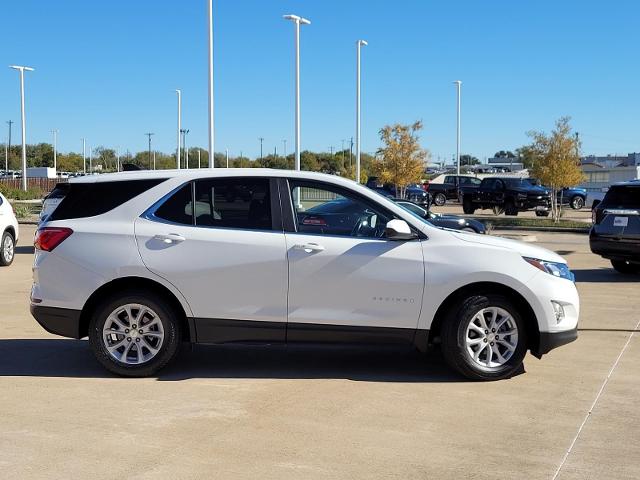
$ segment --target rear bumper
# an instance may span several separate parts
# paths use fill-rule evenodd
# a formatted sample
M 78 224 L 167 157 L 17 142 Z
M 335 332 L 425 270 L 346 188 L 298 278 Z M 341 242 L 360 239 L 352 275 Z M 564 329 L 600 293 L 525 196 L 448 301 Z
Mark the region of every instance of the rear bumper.
M 620 240 L 610 237 L 606 237 L 596 234 L 592 229 L 590 236 L 590 247 L 592 252 L 607 259 L 640 262 L 640 241 Z
M 576 340 L 578 336 L 577 327 L 570 330 L 558 332 L 540 332 L 538 346 L 531 350 L 531 353 L 538 358 L 556 348 L 572 342 Z
M 81 312 L 78 310 L 54 307 L 50 307 L 31 304 L 30 309 L 31 314 L 46 331 L 53 334 L 76 339 L 80 338 L 80 316 Z

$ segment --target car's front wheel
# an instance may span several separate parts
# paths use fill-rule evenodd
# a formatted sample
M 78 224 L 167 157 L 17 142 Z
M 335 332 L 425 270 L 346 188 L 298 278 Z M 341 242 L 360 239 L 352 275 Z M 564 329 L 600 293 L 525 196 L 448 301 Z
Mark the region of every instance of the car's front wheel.
M 524 322 L 517 309 L 509 299 L 500 295 L 473 295 L 466 298 L 458 309 L 454 309 L 443 325 L 441 335 L 443 356 L 450 366 L 466 377 L 475 380 L 495 380 L 511 377 L 521 366 L 527 349 L 527 335 Z
M 180 322 L 177 313 L 163 300 L 153 293 L 141 291 L 116 295 L 104 301 L 95 311 L 89 326 L 89 343 L 98 361 L 111 372 L 124 376 L 139 377 L 152 375 L 172 361 L 178 353 L 181 340 Z
M 577 210 L 579 210 L 583 208 L 585 204 L 585 200 L 582 196 L 576 195 L 571 200 L 570 204 L 572 209 Z
M 9 231 L 5 231 L 2 235 L 0 239 L 0 266 L 8 266 L 13 262 L 15 254 L 15 241 L 13 235 Z

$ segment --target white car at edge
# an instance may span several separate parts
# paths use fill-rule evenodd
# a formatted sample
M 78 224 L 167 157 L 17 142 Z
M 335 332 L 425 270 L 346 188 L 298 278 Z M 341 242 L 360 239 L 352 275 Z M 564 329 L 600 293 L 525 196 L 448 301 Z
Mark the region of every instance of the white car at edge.
M 421 351 L 438 344 L 450 366 L 469 378 L 486 380 L 510 377 L 520 368 L 527 349 L 538 357 L 577 338 L 579 300 L 573 277 L 564 259 L 551 251 L 528 244 L 490 236 L 439 229 L 365 187 L 339 177 L 315 173 L 257 169 L 196 170 L 128 172 L 72 179 L 56 209 L 41 223 L 36 236 L 30 311 L 47 331 L 72 338 L 86 338 L 98 360 L 110 371 L 127 376 L 152 375 L 174 358 L 182 341 L 211 344 L 235 342 L 260 343 L 353 343 L 413 345 Z
M 0 193 L 0 266 L 8 266 L 13 262 L 15 254 L 15 247 L 18 241 L 19 231 L 18 223 L 11 205 L 7 199 Z

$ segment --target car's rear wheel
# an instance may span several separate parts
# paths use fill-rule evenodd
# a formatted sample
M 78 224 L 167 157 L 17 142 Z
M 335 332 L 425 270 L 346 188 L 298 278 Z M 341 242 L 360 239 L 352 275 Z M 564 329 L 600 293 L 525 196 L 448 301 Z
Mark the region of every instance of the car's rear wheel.
M 611 260 L 611 263 L 614 269 L 619 272 L 625 274 L 629 274 L 640 273 L 640 264 L 636 263 L 632 263 L 627 261 L 621 260 Z
M 527 349 L 527 333 L 523 319 L 511 301 L 506 297 L 499 295 L 473 295 L 466 298 L 458 309 L 455 309 L 443 325 L 441 335 L 443 356 L 449 365 L 467 378 L 475 380 L 497 380 L 512 376 L 521 366 Z
M 548 210 L 536 210 L 534 214 L 538 217 L 548 217 L 550 213 Z
M 0 242 L 0 266 L 8 266 L 13 262 L 15 254 L 15 240 L 13 236 L 9 231 L 5 231 L 2 235 Z
M 585 203 L 585 199 L 581 196 L 577 195 L 572 198 L 570 202 L 571 208 L 575 210 L 579 210 L 584 207 Z
M 518 214 L 518 209 L 515 204 L 512 200 L 508 200 L 505 204 L 505 215 L 512 216 L 517 216 Z
M 445 194 L 442 193 L 438 193 L 434 195 L 433 200 L 434 204 L 437 206 L 441 206 L 445 205 L 446 201 L 446 197 Z
M 100 363 L 111 372 L 124 376 L 139 377 L 152 375 L 172 361 L 178 353 L 182 334 L 178 315 L 166 302 L 153 293 L 141 291 L 124 293 L 109 298 L 95 310 L 89 325 L 89 342 L 94 354 Z

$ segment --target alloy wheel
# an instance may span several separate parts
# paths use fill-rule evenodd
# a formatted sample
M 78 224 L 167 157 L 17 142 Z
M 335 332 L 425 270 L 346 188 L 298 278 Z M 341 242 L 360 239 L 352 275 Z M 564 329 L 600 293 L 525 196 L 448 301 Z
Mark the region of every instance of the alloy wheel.
M 514 353 L 518 345 L 518 328 L 514 319 L 508 311 L 499 307 L 487 307 L 478 311 L 470 320 L 466 328 L 465 337 L 465 348 L 468 355 L 475 363 L 485 368 L 500 367 L 507 363 Z
M 146 363 L 155 357 L 162 347 L 164 340 L 164 328 L 159 316 L 149 307 L 139 304 L 126 304 L 113 310 L 105 322 L 103 328 L 103 339 L 104 347 L 115 360 L 128 365 Z
M 13 238 L 9 235 L 5 235 L 5 237 L 2 246 L 2 254 L 4 262 L 8 264 L 12 262 L 15 251 Z

